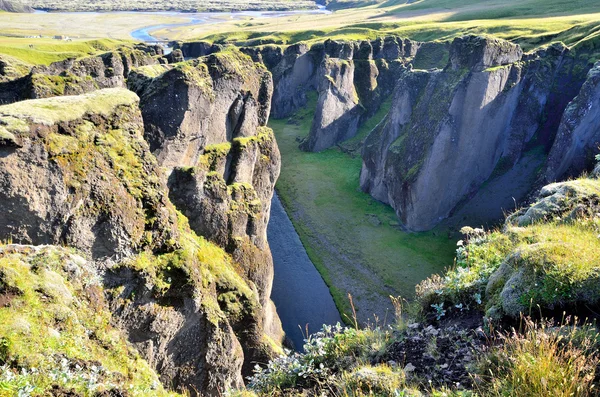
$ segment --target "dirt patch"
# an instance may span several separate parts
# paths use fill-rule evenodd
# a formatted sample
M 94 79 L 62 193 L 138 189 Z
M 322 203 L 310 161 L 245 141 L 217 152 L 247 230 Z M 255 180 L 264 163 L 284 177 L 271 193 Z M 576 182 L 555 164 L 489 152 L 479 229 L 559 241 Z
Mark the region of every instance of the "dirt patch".
M 389 348 L 383 360 L 403 368 L 408 379 L 414 382 L 437 387 L 448 387 L 454 389 L 462 389 L 472 387 L 473 380 L 467 369 L 480 357 L 486 342 L 485 334 L 480 328 L 473 330 L 456 326 L 437 328 L 431 325 L 427 326 L 420 324 L 410 324 L 407 329 Z

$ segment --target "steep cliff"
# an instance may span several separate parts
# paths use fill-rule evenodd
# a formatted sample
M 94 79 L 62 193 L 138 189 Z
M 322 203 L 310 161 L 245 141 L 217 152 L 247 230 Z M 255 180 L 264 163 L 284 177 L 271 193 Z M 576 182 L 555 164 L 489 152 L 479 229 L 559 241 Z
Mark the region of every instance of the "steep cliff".
M 0 103 L 6 104 L 29 99 L 36 99 L 67 95 L 78 95 L 100 89 L 108 88 L 125 87 L 125 81 L 132 68 L 145 65 L 158 64 L 162 54 L 162 49 L 158 47 L 142 45 L 131 47 L 123 46 L 117 50 L 94 56 L 86 57 L 79 59 L 71 59 L 54 63 L 48 66 L 35 66 L 25 73 L 15 74 L 15 68 L 22 72 L 23 66 L 14 60 L 1 62 L 8 66 L 0 67 L 0 74 L 4 74 L 1 69 L 12 72 L 13 79 L 4 78 L 4 82 L 0 78 Z
M 291 45 L 283 49 L 277 46 L 247 47 L 239 49 L 257 62 L 264 64 L 273 76 L 274 88 L 271 113 L 274 118 L 285 118 L 307 104 L 307 94 L 312 91 L 318 92 L 318 102 L 312 127 L 308 138 L 301 148 L 311 151 L 321 151 L 356 135 L 359 126 L 375 113 L 386 98 L 391 94 L 398 71 L 411 61 L 425 68 L 435 67 L 447 58 L 448 50 L 446 43 L 420 43 L 391 36 L 369 41 L 341 41 L 329 40 L 309 46 L 302 43 Z M 178 43 L 185 57 L 196 57 L 223 51 L 222 47 L 204 42 Z
M 568 176 L 576 176 L 594 164 L 595 157 L 600 151 L 600 64 L 596 64 L 589 72 L 586 81 L 578 95 L 568 106 L 565 111 L 553 145 L 549 155 L 545 175 L 546 180 L 551 182 L 562 179 Z
M 59 286 L 63 284 L 85 310 L 92 310 L 114 329 L 110 341 L 85 322 L 75 330 L 86 347 L 104 343 L 109 351 L 126 338 L 156 372 L 165 386 L 176 390 L 217 395 L 229 387 L 242 386 L 242 366 L 246 357 L 263 357 L 278 347 L 261 331 L 267 311 L 260 304 L 263 300 L 254 284 L 226 252 L 192 232 L 186 220 L 171 203 L 163 172 L 144 139 L 143 123 L 136 94 L 122 89 L 107 89 L 84 95 L 27 101 L 0 107 L 0 210 L 4 215 L 0 224 L 0 236 L 16 243 L 66 245 L 80 250 L 89 260 L 75 260 L 76 265 L 50 262 L 52 249 L 9 246 L 0 253 L 0 294 L 16 294 L 15 298 L 0 308 L 2 317 L 33 303 L 39 290 L 21 283 L 25 273 L 13 280 L 5 266 L 15 266 L 10 255 L 24 253 L 15 259 L 24 263 L 19 269 L 32 272 L 44 283 L 46 279 Z M 1 359 L 12 369 L 38 365 L 24 354 L 35 342 L 35 335 L 22 328 L 15 328 L 16 332 L 8 334 L 8 348 Z M 136 395 L 160 394 L 160 385 L 152 383 L 152 372 L 144 362 L 134 368 L 142 375 L 132 375 L 127 392 Z M 61 351 L 60 344 L 44 344 L 49 360 L 38 367 L 50 374 L 63 356 L 68 362 L 82 358 L 76 349 Z M 56 326 L 67 342 L 74 340 L 60 318 L 49 324 L 46 317 L 18 314 L 37 332 Z M 84 359 L 100 362 L 101 370 L 117 371 L 111 365 L 112 355 L 94 351 Z M 84 292 L 96 294 L 91 297 L 82 293 L 79 280 L 68 274 L 84 271 L 97 275 Z M 56 287 L 43 295 L 63 305 L 56 310 L 72 310 L 65 294 Z M 52 382 L 38 384 L 42 391 L 62 385 Z M 127 366 L 119 370 L 133 371 L 133 363 L 123 361 Z M 37 264 L 28 271 L 27 262 Z
M 400 75 L 395 88 L 392 108 L 384 121 L 368 136 L 363 149 L 363 168 L 361 174 L 361 188 L 379 200 L 390 204 L 396 211 L 403 224 L 410 230 L 428 230 L 449 215 L 461 201 L 469 198 L 495 172 L 501 172 L 517 163 L 528 144 L 552 142 L 564 107 L 574 97 L 584 81 L 588 62 L 577 62 L 566 47 L 558 45 L 524 56 L 520 48 L 513 44 L 494 39 L 468 36 L 455 39 L 451 46 L 449 64 L 442 70 L 406 70 Z M 561 95 L 556 95 L 557 86 L 562 87 Z
M 273 264 L 266 237 L 266 232 L 275 182 L 279 176 L 280 156 L 272 131 L 265 127 L 269 114 L 273 87 L 270 73 L 264 68 L 236 50 L 227 50 L 209 56 L 177 65 L 139 68 L 130 75 L 129 86 L 140 95 L 146 138 L 159 163 L 168 170 L 171 201 L 189 218 L 192 229 L 229 252 L 248 278 L 256 286 L 263 311 L 262 320 L 251 327 L 245 324 L 239 326 L 248 338 L 243 344 L 246 355 L 245 369 L 249 371 L 254 362 L 272 355 L 272 346 L 261 337 L 266 332 L 276 341 L 282 338 L 281 326 L 270 298 L 273 275 Z M 251 349 L 260 345 L 262 349 Z

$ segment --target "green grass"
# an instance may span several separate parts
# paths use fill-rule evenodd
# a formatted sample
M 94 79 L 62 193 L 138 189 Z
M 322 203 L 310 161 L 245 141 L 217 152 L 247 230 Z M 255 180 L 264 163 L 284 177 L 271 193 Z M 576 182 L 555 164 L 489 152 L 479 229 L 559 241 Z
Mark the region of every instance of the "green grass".
M 296 138 L 306 136 L 310 128 L 315 99 L 314 94 L 310 105 L 292 117 L 293 123 L 286 120 L 270 120 L 270 126 L 275 132 L 282 155 L 282 172 L 276 188 L 311 259 L 329 286 L 337 306 L 344 313 L 350 312 L 346 293 L 351 292 L 363 319 L 374 314 L 366 312 L 373 309 L 362 300 L 368 299 L 381 305 L 378 309 L 390 306 L 388 295 L 399 295 L 409 298 L 413 296 L 415 285 L 425 278 L 451 264 L 454 253 L 455 241 L 449 239 L 447 234 L 439 230 L 426 233 L 411 234 L 401 231 L 394 211 L 388 206 L 377 201 L 359 189 L 360 157 L 346 154 L 336 148 L 319 153 L 307 153 L 299 150 Z M 358 266 L 365 271 L 356 271 L 352 265 Z M 364 289 L 362 293 L 357 290 L 358 285 Z
M 114 49 L 127 43 L 121 40 L 105 39 L 82 41 L 75 41 L 69 42 L 52 39 L 32 39 L 8 37 L 0 37 L 0 54 L 6 54 L 27 63 L 34 65 L 47 65 L 70 58 L 79 58 L 90 55 L 96 54 Z M 33 44 L 33 48 L 29 48 L 30 44 Z
M 532 204 L 530 211 L 544 211 L 544 216 L 525 223 L 519 223 L 518 218 L 511 214 L 504 229 L 486 233 L 463 230 L 468 237 L 468 244 L 459 248 L 455 267 L 446 273 L 444 278 L 433 277 L 418 287 L 418 294 L 423 308 L 427 309 L 433 304 L 444 303 L 447 307 L 458 304 L 471 305 L 477 300 L 476 306 L 486 310 L 489 318 L 499 319 L 503 314 L 517 319 L 520 313 L 529 314 L 533 308 L 535 314 L 541 313 L 550 315 L 563 309 L 597 305 L 600 300 L 600 289 L 597 284 L 600 273 L 600 220 L 596 214 L 597 210 L 594 206 L 597 201 L 600 182 L 596 179 L 581 178 L 577 180 L 558 184 L 566 193 L 562 196 L 556 194 Z M 524 209 L 515 215 L 526 217 Z

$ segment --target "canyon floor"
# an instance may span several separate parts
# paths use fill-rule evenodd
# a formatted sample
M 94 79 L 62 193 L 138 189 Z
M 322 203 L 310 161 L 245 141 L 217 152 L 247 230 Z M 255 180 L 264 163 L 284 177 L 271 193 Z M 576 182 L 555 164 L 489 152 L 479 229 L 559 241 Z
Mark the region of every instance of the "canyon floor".
M 309 132 L 315 98 L 307 106 L 288 119 L 277 120 L 271 119 L 269 126 L 274 130 L 282 155 L 282 172 L 276 188 L 311 259 L 329 286 L 336 303 L 346 320 L 350 319 L 351 309 L 347 293 L 352 295 L 362 321 L 376 322 L 375 315 L 382 323 L 391 313 L 390 295 L 412 298 L 415 285 L 430 275 L 441 271 L 452 264 L 458 236 L 443 228 L 424 233 L 407 233 L 402 230 L 393 210 L 360 190 L 358 181 L 362 163 L 359 154 L 348 150 L 356 141 L 345 142 L 346 148 L 338 147 L 319 153 L 302 152 L 298 147 L 299 143 Z M 382 115 L 378 114 L 373 117 L 372 124 Z M 354 139 L 360 140 L 362 133 Z M 367 130 L 369 125 L 362 128 Z

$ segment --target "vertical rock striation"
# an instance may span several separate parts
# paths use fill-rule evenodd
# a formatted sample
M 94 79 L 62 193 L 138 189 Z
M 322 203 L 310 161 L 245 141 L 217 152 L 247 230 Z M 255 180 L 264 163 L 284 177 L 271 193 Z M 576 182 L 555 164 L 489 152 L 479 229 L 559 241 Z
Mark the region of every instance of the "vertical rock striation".
M 273 87 L 271 75 L 264 66 L 255 63 L 247 56 L 236 50 L 226 50 L 195 60 L 173 66 L 148 67 L 140 68 L 130 75 L 129 86 L 140 95 L 147 141 L 160 163 L 169 173 L 170 198 L 179 210 L 190 219 L 190 225 L 194 231 L 224 248 L 240 266 L 248 280 L 256 287 L 262 309 L 261 319 L 252 324 L 245 322 L 233 325 L 243 336 L 245 356 L 245 370 L 250 371 L 253 362 L 264 359 L 273 353 L 273 342 L 265 339 L 265 333 L 275 341 L 282 341 L 281 326 L 270 298 L 273 275 L 273 264 L 266 237 L 271 201 L 280 168 L 280 155 L 272 131 L 265 126 L 269 117 Z
M 545 177 L 547 181 L 552 182 L 566 177 L 579 175 L 583 171 L 590 168 L 595 162 L 595 157 L 600 151 L 600 64 L 597 63 L 589 72 L 586 81 L 578 95 L 568 106 L 565 111 L 553 145 L 549 154 L 547 166 L 545 170 Z
M 557 45 L 525 57 L 517 45 L 496 39 L 469 36 L 455 39 L 451 46 L 449 63 L 443 70 L 422 71 L 408 69 L 401 73 L 395 88 L 392 108 L 383 123 L 367 138 L 363 150 L 362 189 L 394 208 L 403 224 L 410 230 L 428 230 L 448 216 L 459 203 L 474 193 L 500 167 L 511 167 L 521 156 L 525 147 L 535 139 L 553 140 L 552 131 L 556 131 L 558 118 L 572 93 L 568 90 L 563 90 L 568 99 L 554 97 L 554 82 L 559 81 L 567 87 L 581 87 L 584 77 L 566 47 Z

